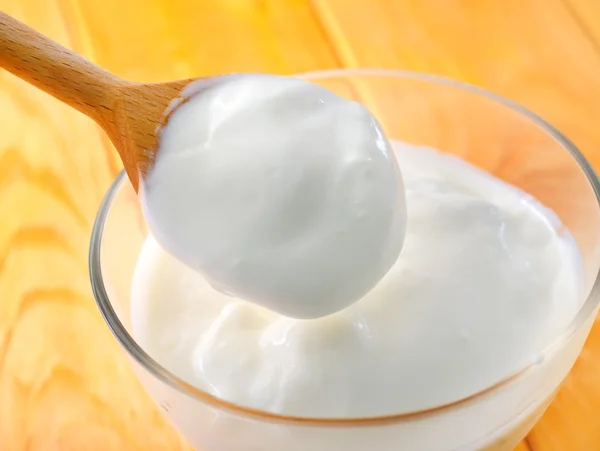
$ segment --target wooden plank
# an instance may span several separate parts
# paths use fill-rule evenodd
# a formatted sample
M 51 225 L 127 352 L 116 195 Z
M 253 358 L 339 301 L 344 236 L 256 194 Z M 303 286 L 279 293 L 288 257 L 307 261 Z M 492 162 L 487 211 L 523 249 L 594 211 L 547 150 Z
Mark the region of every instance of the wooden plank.
M 97 63 L 122 76 L 139 81 L 156 81 L 240 71 L 255 71 L 287 74 L 334 67 L 338 65 L 306 0 L 268 0 L 254 1 L 244 0 L 210 1 L 160 0 L 134 1 L 106 0 L 99 2 L 83 0 L 71 0 L 74 19 L 78 19 L 92 48 L 87 52 Z M 131 19 L 140 14 L 140 21 Z
M 593 42 L 598 52 L 600 52 L 600 3 L 596 0 L 562 0 L 565 6 L 570 12 L 574 18 L 580 25 L 582 29 L 587 35 L 589 39 Z
M 600 129 L 597 125 L 600 109 L 597 100 L 600 96 L 600 60 L 594 44 L 566 6 L 559 0 L 504 1 L 434 0 L 382 0 L 374 1 L 314 0 L 314 6 L 335 47 L 339 59 L 345 66 L 399 68 L 444 75 L 485 87 L 525 105 L 549 120 L 576 143 L 596 168 L 600 168 Z M 580 359 L 551 407 L 520 448 L 539 451 L 600 449 L 600 386 L 597 382 L 600 367 L 600 325 L 593 332 Z M 375 108 L 385 108 L 385 104 L 375 91 L 366 93 L 362 94 L 375 103 Z M 593 0 L 567 0 L 591 5 Z M 564 204 L 574 203 L 571 197 Z
M 515 449 L 514 451 L 531 451 L 531 449 L 526 442 L 521 442 Z
M 91 441 L 110 450 L 120 439 L 118 425 L 124 430 L 123 419 L 133 413 L 131 425 L 139 430 L 141 425 L 156 424 L 158 416 L 146 402 L 124 362 L 112 358 L 118 350 L 96 310 L 90 292 L 86 266 L 86 249 L 97 205 L 117 170 L 113 158 L 101 144 L 99 131 L 91 121 L 2 71 L 0 75 L 0 208 L 4 215 L 0 225 L 0 377 L 0 450 L 85 449 Z M 29 23 L 66 45 L 73 45 L 72 37 L 61 16 L 58 4 L 51 1 L 35 4 L 1 0 L 0 9 Z M 124 409 L 118 394 L 108 388 L 118 377 L 124 390 L 132 390 L 131 399 L 139 404 L 138 408 Z M 159 439 L 151 429 L 147 443 L 164 444 L 180 440 L 175 434 Z
M 143 392 L 99 314 L 90 291 L 87 264 L 87 251 L 93 220 L 101 199 L 120 166 L 114 153 L 97 127 L 84 117 L 4 72 L 0 72 L 0 211 L 4 212 L 0 227 L 0 451 L 98 450 L 157 451 L 190 449 L 161 416 Z M 0 0 L 0 8 L 121 75 L 141 80 L 157 80 L 238 70 L 260 70 L 286 73 L 331 67 L 337 64 L 306 1 L 246 1 L 120 0 L 50 0 L 40 1 Z

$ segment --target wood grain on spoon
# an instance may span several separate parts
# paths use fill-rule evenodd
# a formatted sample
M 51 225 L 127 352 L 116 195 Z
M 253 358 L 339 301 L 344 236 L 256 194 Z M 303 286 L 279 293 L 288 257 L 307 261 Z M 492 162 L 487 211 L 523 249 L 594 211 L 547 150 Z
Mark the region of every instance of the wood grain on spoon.
M 151 167 L 158 147 L 158 133 L 166 118 L 165 112 L 172 100 L 180 96 L 182 89 L 192 80 L 181 80 L 167 83 L 145 84 L 124 80 L 97 66 L 15 19 L 0 11 L 0 66 L 10 72 L 78 110 L 96 121 L 105 131 L 117 149 L 132 184 L 137 191 L 139 174 L 145 175 Z

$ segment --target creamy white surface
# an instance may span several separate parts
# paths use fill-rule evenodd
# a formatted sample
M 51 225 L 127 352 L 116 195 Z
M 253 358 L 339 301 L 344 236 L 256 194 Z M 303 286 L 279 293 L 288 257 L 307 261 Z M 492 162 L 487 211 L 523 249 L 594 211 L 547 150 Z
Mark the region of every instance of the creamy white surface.
M 132 286 L 132 311 L 134 335 L 144 349 L 169 370 L 202 389 L 237 404 L 290 415 L 321 417 L 360 417 L 413 411 L 452 402 L 492 385 L 528 364 L 573 318 L 581 304 L 581 269 L 577 248 L 554 214 L 529 196 L 458 159 L 426 149 L 395 144 L 405 183 L 408 212 L 408 222 L 404 249 L 393 268 L 374 289 L 354 305 L 331 316 L 314 320 L 294 320 L 217 292 L 196 273 L 170 256 L 149 237 L 141 253 Z
M 145 215 L 154 235 L 164 248 L 200 272 L 219 290 L 296 318 L 315 318 L 341 310 L 362 297 L 385 275 L 397 259 L 403 242 L 406 223 L 406 209 L 402 178 L 388 141 L 374 117 L 360 104 L 348 101 L 317 85 L 296 78 L 266 75 L 231 75 L 198 85 L 195 94 L 175 109 L 161 135 L 156 161 L 142 188 Z

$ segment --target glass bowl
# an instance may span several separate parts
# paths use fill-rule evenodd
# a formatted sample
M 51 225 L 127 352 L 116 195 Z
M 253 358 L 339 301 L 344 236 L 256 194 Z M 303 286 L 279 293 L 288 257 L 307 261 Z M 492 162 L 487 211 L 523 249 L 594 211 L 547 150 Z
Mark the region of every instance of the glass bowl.
M 369 108 L 380 121 L 390 139 L 431 147 L 459 156 L 477 166 L 521 188 L 555 211 L 575 238 L 583 255 L 587 296 L 575 318 L 528 366 L 480 392 L 455 402 L 426 410 L 383 417 L 352 419 L 293 418 L 254 410 L 221 400 L 185 382 L 159 365 L 132 337 L 130 311 L 130 285 L 139 252 L 148 232 L 137 198 L 124 173 L 120 174 L 108 192 L 99 210 L 92 234 L 90 254 L 91 283 L 98 306 L 109 327 L 125 351 L 138 378 L 154 401 L 195 449 L 209 451 L 386 451 L 511 450 L 529 431 L 548 405 L 579 354 L 592 325 L 600 300 L 597 280 L 600 257 L 600 236 L 599 179 L 581 153 L 557 130 L 529 111 L 507 100 L 478 88 L 444 78 L 401 71 L 375 70 L 336 70 L 298 75 L 350 99 L 360 101 Z

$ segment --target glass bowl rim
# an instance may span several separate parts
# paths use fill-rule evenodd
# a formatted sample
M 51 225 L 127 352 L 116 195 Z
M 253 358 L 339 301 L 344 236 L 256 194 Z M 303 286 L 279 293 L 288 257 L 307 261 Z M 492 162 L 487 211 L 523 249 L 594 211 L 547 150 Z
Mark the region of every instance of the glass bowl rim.
M 380 425 L 410 420 L 441 413 L 463 406 L 489 395 L 532 371 L 555 352 L 562 348 L 579 329 L 596 309 L 600 301 L 600 268 L 598 268 L 593 285 L 586 299 L 575 316 L 566 328 L 528 365 L 491 386 L 453 402 L 420 410 L 382 416 L 338 418 L 303 417 L 283 415 L 242 406 L 216 397 L 184 381 L 164 368 L 144 351 L 133 338 L 121 322 L 113 308 L 103 282 L 101 266 L 101 254 L 103 233 L 106 219 L 120 187 L 127 179 L 125 171 L 121 171 L 108 190 L 97 213 L 92 232 L 89 251 L 89 269 L 92 289 L 98 308 L 112 333 L 120 344 L 136 362 L 153 376 L 177 391 L 215 408 L 248 417 L 255 420 L 318 426 L 338 426 L 351 427 Z M 373 76 L 419 80 L 449 87 L 476 94 L 505 106 L 528 119 L 557 141 L 575 160 L 587 178 L 593 190 L 600 209 L 600 181 L 591 165 L 574 144 L 552 125 L 526 108 L 497 94 L 471 84 L 441 76 L 404 70 L 378 69 L 363 68 L 359 69 L 335 69 L 309 72 L 294 75 L 306 79 L 321 79 L 354 76 Z

